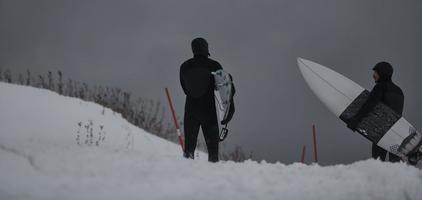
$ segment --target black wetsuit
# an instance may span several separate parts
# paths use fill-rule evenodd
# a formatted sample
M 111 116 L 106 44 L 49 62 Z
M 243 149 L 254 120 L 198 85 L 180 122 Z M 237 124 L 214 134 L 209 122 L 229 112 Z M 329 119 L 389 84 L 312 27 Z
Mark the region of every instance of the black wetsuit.
M 184 156 L 188 158 L 194 158 L 194 152 L 196 147 L 199 128 L 202 128 L 208 152 L 208 160 L 211 162 L 218 162 L 219 131 L 215 106 L 214 91 L 214 80 L 211 73 L 222 68 L 218 62 L 208 58 L 208 49 L 207 44 L 201 43 L 195 48 L 193 41 L 192 48 L 194 53 L 194 57 L 186 61 L 181 65 L 180 72 L 180 79 L 181 85 L 186 96 L 184 119 L 185 149 Z
M 393 69 L 390 64 L 384 62 L 380 62 L 372 69 L 377 72 L 380 77 L 376 84 L 370 93 L 368 100 L 364 104 L 359 111 L 350 121 L 347 125 L 353 130 L 355 130 L 358 124 L 375 106 L 379 102 L 381 102 L 388 106 L 392 109 L 398 114 L 402 115 L 404 103 L 404 96 L 402 90 L 397 85 L 392 82 Z M 387 151 L 383 149 L 375 144 L 373 144 L 372 149 L 372 158 L 379 158 L 384 161 L 386 157 Z M 389 160 L 392 162 L 396 162 L 401 161 L 399 157 L 395 155 L 390 153 L 389 156 Z

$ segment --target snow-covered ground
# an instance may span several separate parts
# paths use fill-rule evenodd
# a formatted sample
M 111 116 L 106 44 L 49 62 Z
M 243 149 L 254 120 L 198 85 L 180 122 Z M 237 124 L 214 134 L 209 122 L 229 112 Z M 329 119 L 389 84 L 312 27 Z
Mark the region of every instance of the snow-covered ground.
M 300 200 L 313 199 L 407 199 L 418 200 L 422 199 L 422 170 L 401 163 L 393 164 L 370 160 L 362 161 L 347 165 L 325 166 L 296 164 L 286 165 L 280 163 L 272 164 L 261 162 L 247 161 L 243 163 L 221 162 L 214 164 L 206 162 L 206 155 L 201 153 L 198 160 L 187 160 L 182 158 L 179 146 L 152 135 L 128 123 L 117 114 L 96 104 L 58 95 L 49 91 L 27 87 L 0 83 L 0 199 L 173 199 L 232 199 L 296 199 Z

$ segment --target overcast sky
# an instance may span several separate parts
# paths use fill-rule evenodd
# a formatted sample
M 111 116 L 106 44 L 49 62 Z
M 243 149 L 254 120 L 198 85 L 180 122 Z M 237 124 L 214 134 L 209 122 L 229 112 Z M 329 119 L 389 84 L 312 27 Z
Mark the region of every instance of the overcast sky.
M 222 1 L 124 0 L 71 0 L 67 1 L 55 0 L 0 0 L 0 67 L 13 69 L 14 73 L 29 69 L 34 73 L 45 73 L 50 70 L 62 70 L 65 76 L 94 85 L 106 85 L 120 87 L 142 97 L 160 100 L 165 103 L 164 86 L 171 89 L 178 115 L 183 116 L 184 97 L 178 78 L 180 64 L 191 56 L 190 41 L 196 37 L 205 37 L 209 42 L 211 57 L 221 63 L 224 69 L 233 75 L 237 91 L 235 98 L 236 112 L 230 127 L 230 134 L 225 143 L 227 149 L 239 144 L 247 151 L 253 151 L 254 159 L 290 163 L 299 160 L 302 145 L 307 145 L 307 161 L 311 162 L 311 124 L 317 124 L 320 164 L 348 163 L 370 157 L 371 144 L 363 137 L 348 130 L 313 94 L 304 81 L 296 64 L 296 57 L 302 57 L 330 67 L 369 89 L 373 87 L 371 68 L 379 61 L 389 61 L 395 69 L 394 81 L 402 88 L 405 94 L 404 116 L 416 127 L 422 127 L 421 101 L 422 65 L 419 59 L 422 55 L 422 1 L 372 0 L 357 0 L 353 1 L 333 0 L 328 1 L 314 0 L 263 1 L 245 0 Z

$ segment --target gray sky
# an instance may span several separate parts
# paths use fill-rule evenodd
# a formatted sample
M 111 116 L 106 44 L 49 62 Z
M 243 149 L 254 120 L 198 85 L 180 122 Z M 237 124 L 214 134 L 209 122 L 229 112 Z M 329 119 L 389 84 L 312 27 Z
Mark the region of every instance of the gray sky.
M 234 76 L 237 92 L 235 97 L 236 115 L 230 125 L 231 133 L 225 144 L 228 149 L 240 144 L 246 151 L 253 151 L 254 159 L 289 163 L 299 160 L 302 145 L 307 144 L 307 161 L 311 161 L 311 124 L 316 123 L 318 131 L 319 159 L 322 164 L 347 163 L 370 157 L 370 143 L 361 136 L 348 130 L 343 123 L 328 111 L 306 85 L 296 65 L 296 57 L 300 56 L 332 68 L 367 88 L 372 89 L 371 69 L 379 60 L 389 61 L 395 68 L 394 80 L 401 86 L 405 94 L 404 116 L 416 127 L 422 127 L 420 104 L 422 100 L 420 75 L 422 71 L 419 59 L 422 54 L 422 2 L 417 0 L 402 1 L 392 0 L 355 1 L 321 0 L 258 1 L 248 0 L 218 1 L 163 1 L 159 0 L 139 1 L 132 0 L 110 1 L 78 0 L 74 1 L 46 0 L 35 1 L 27 0 L 0 0 L 0 67 L 12 69 L 17 72 L 29 69 L 34 73 L 45 73 L 49 70 L 61 69 L 67 77 L 89 83 L 121 87 L 141 97 L 156 99 L 166 102 L 163 87 L 171 88 L 179 117 L 183 116 L 184 96 L 179 84 L 178 76 L 180 64 L 191 56 L 190 41 L 199 36 L 206 38 L 210 45 L 211 57 L 221 63 L 224 68 Z

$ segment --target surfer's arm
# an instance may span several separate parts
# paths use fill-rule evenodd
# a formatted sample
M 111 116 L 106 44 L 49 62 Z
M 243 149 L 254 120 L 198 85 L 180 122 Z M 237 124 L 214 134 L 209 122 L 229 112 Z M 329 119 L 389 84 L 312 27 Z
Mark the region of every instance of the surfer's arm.
M 212 71 L 216 71 L 222 69 L 223 69 L 220 63 L 216 61 L 212 61 L 215 62 L 213 64 Z
M 353 130 L 355 130 L 358 124 L 359 124 L 363 117 L 365 117 L 376 105 L 376 104 L 380 102 L 382 98 L 382 87 L 380 84 L 376 84 L 370 93 L 368 98 L 367 100 L 354 117 L 351 118 L 347 126 Z
M 382 98 L 382 89 L 380 84 L 376 84 L 373 89 L 370 93 L 368 99 L 365 103 L 361 108 L 356 116 L 357 117 L 359 121 L 364 117 L 370 112 L 372 111 L 372 110 L 376 105 L 376 104 L 380 102 Z
M 188 94 L 186 92 L 185 85 L 182 74 L 182 72 L 183 64 L 182 66 L 179 74 L 180 82 L 181 86 L 185 94 Z
M 186 92 L 183 79 L 180 79 L 181 85 L 184 92 L 186 95 Z
M 378 103 L 381 101 L 382 95 L 382 87 L 380 84 L 376 84 L 370 93 L 368 99 L 359 110 L 355 116 L 353 117 L 351 121 L 356 123 L 355 125 L 361 121 L 368 113 L 372 111 L 377 104 Z

